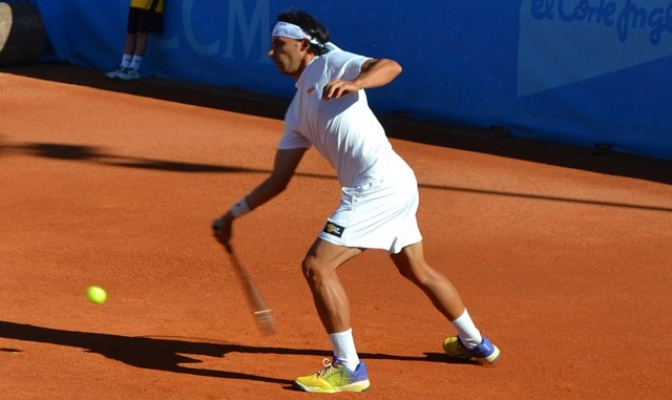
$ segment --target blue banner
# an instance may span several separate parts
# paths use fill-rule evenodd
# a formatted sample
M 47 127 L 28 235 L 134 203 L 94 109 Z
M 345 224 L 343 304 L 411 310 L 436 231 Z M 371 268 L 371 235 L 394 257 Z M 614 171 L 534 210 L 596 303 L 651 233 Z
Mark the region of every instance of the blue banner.
M 141 69 L 142 74 L 239 88 L 284 97 L 293 96 L 293 81 L 278 74 L 268 58 L 271 27 L 278 13 L 294 5 L 314 15 L 330 29 L 334 43 L 347 50 L 378 58 L 393 58 L 405 69 L 398 79 L 386 87 L 368 91 L 372 107 L 381 114 L 399 110 L 414 117 L 484 128 L 494 125 L 507 127 L 515 136 L 587 146 L 604 143 L 621 152 L 672 159 L 672 115 L 667 97 L 671 84 L 669 69 L 672 53 L 672 0 L 525 0 L 514 2 L 425 0 L 422 4 L 405 0 L 395 2 L 334 0 L 327 2 L 300 0 L 226 0 L 220 1 L 166 0 L 164 34 L 153 37 Z M 32 0 L 39 6 L 55 58 L 104 71 L 118 65 L 124 45 L 128 0 Z

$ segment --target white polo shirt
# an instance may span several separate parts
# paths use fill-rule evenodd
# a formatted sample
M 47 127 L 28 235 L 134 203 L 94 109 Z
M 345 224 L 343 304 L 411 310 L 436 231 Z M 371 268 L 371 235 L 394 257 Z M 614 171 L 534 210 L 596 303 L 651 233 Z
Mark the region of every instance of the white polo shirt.
M 309 148 L 313 146 L 330 162 L 337 172 L 340 185 L 346 187 L 354 187 L 371 180 L 381 168 L 372 168 L 377 162 L 379 166 L 385 165 L 387 172 L 391 172 L 389 167 L 409 168 L 394 152 L 383 128 L 368 105 L 364 90 L 349 94 L 339 99 L 322 100 L 322 92 L 327 83 L 334 79 L 351 80 L 360 75 L 362 64 L 370 58 L 337 49 L 317 57 L 305 68 L 296 84 L 297 91 L 285 115 L 285 132 L 279 144 L 279 149 Z

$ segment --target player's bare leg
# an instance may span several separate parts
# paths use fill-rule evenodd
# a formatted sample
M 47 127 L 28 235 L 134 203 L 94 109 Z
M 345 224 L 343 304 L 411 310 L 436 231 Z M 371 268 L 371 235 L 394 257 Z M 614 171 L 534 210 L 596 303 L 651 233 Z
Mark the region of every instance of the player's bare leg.
M 424 258 L 422 242 L 419 242 L 402 249 L 399 253 L 390 256 L 402 276 L 408 279 L 421 289 L 429 298 L 434 305 L 448 320 L 452 321 L 461 316 L 464 312 L 465 308 L 461 299 L 457 291 L 450 281 L 443 275 L 428 265 Z
M 360 361 L 355 348 L 350 321 L 350 310 L 349 301 L 336 271 L 338 267 L 357 255 L 361 254 L 363 250 L 337 246 L 318 238 L 308 252 L 303 263 L 303 273 L 310 287 L 316 308 L 323 325 L 328 334 L 334 350 L 334 359 L 325 359 L 323 368 L 314 374 L 300 377 L 294 381 L 296 387 L 304 391 L 325 393 L 344 392 L 360 392 L 368 389 L 370 385 L 365 364 Z
M 456 289 L 446 277 L 428 265 L 424 259 L 422 241 L 403 248 L 400 253 L 391 255 L 393 261 L 402 275 L 411 281 L 425 293 L 434 305 L 451 323 L 458 330 L 458 335 L 446 338 L 443 343 L 444 350 L 449 357 L 461 359 L 471 359 L 487 364 L 492 364 L 499 358 L 500 352 L 488 339 L 482 336 L 469 315 Z
M 337 268 L 352 258 L 362 253 L 361 249 L 344 247 L 335 245 L 318 238 L 307 253 L 302 266 L 304 275 L 311 290 L 316 308 L 325 330 L 330 334 L 350 329 L 350 310 L 349 301 L 339 278 L 336 272 Z

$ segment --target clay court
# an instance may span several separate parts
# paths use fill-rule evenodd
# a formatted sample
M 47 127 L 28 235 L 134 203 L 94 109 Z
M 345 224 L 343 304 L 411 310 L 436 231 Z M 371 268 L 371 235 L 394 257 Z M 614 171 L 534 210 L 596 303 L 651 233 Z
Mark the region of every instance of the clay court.
M 301 259 L 340 197 L 334 172 L 312 149 L 285 194 L 236 222 L 234 244 L 276 316 L 279 333 L 262 338 L 246 305 L 243 291 L 220 245 L 210 236 L 210 222 L 268 175 L 282 129 L 283 101 L 234 91 L 149 79 L 132 83 L 105 81 L 101 72 L 66 66 L 41 65 L 0 71 L 0 398 L 10 400 L 45 399 L 298 399 L 318 396 L 292 390 L 292 379 L 316 371 L 331 351 L 299 268 Z M 414 286 L 400 277 L 384 253 L 369 251 L 339 270 L 353 307 L 353 328 L 361 358 L 367 363 L 372 384 L 368 393 L 331 395 L 340 398 L 385 399 L 668 399 L 672 394 L 668 357 L 672 352 L 672 271 L 672 162 L 503 137 L 498 134 L 384 117 L 394 147 L 416 171 L 422 196 L 419 217 L 428 261 L 454 281 L 480 329 L 502 349 L 501 361 L 491 367 L 449 362 L 441 355 L 441 340 L 454 331 Z M 104 305 L 91 304 L 84 295 L 89 284 L 103 286 L 110 296 Z

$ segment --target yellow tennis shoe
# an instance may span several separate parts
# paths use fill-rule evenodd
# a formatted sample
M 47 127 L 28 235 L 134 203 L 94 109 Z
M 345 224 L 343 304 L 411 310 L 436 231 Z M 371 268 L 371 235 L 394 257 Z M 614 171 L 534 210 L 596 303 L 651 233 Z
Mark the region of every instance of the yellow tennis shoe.
M 355 371 L 351 371 L 344 367 L 336 357 L 332 360 L 326 357 L 323 361 L 324 368 L 312 375 L 297 378 L 294 382 L 295 387 L 306 392 L 319 393 L 354 392 L 361 392 L 367 390 L 370 384 L 366 367 L 363 361 L 359 363 Z

